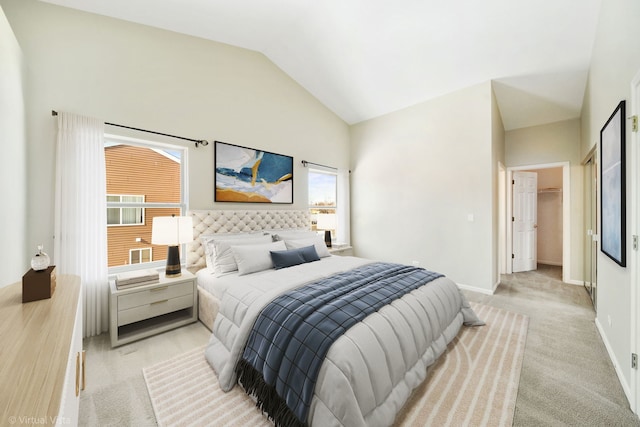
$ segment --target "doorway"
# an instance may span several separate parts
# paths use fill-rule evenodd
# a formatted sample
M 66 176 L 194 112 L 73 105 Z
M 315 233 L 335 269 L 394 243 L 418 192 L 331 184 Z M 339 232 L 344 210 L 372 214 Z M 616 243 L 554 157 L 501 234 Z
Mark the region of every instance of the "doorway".
M 557 242 L 553 247 L 554 252 L 544 252 L 538 261 L 561 266 L 562 270 L 562 281 L 570 284 L 570 252 L 570 167 L 569 162 L 557 162 L 559 163 L 541 164 L 507 168 L 507 177 L 506 230 L 505 252 L 506 256 L 505 262 L 507 275 L 513 273 L 514 245 L 514 200 L 513 189 L 515 172 L 532 171 L 547 174 L 554 168 L 560 184 L 549 184 L 546 177 L 537 186 L 537 199 L 544 205 L 549 203 L 556 204 L 559 208 L 552 216 L 551 225 L 557 227 L 549 232 Z M 540 218 L 549 222 L 549 218 L 545 219 L 538 215 L 537 221 L 539 230 L 539 225 Z M 548 243 L 545 236 L 544 244 Z M 543 215 L 547 215 L 546 209 Z

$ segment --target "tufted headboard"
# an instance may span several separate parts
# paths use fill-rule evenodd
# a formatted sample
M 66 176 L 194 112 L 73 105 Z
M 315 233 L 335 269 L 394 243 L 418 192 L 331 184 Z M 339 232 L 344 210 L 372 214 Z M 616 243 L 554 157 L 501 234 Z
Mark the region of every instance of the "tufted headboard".
M 220 233 L 235 233 L 265 230 L 290 229 L 310 229 L 310 216 L 308 210 L 245 210 L 241 211 L 231 210 L 191 210 L 187 214 L 193 217 L 193 234 L 194 240 L 186 245 L 187 249 L 186 266 L 192 273 L 206 266 L 204 250 L 199 239 L 200 235 Z

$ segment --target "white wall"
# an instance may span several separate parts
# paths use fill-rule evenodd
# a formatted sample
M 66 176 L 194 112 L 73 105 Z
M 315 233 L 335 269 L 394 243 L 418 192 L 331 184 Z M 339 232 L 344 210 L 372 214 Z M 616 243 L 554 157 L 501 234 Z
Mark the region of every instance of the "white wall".
M 24 86 L 24 69 L 22 52 L 3 11 L 0 6 L 0 145 L 2 152 L 0 156 L 0 197 L 3 202 L 0 211 L 0 260 L 2 260 L 0 271 L 0 287 L 19 281 L 29 266 L 26 244 L 27 202 L 26 194 L 27 184 L 27 141 L 25 121 Z
M 0 0 L 22 48 L 29 71 L 27 83 L 30 89 L 27 112 L 30 153 L 28 161 L 32 169 L 29 186 L 29 247 L 41 242 L 52 249 L 54 156 L 56 121 L 51 116 L 52 109 L 97 117 L 106 121 L 193 138 L 213 139 L 293 156 L 295 161 L 294 180 L 294 205 L 258 206 L 262 208 L 304 208 L 308 205 L 306 174 L 299 161 L 304 160 L 346 168 L 349 164 L 349 132 L 346 124 L 260 53 L 227 45 L 30 0 Z M 214 209 L 213 144 L 195 149 L 192 143 L 172 140 L 175 144 L 186 144 L 189 148 L 189 207 L 193 209 Z M 215 209 L 256 209 L 256 205 L 217 203 Z M 116 128 L 107 127 L 107 133 L 124 133 Z M 141 133 L 137 137 L 148 139 L 153 136 Z
M 487 82 L 396 112 L 351 126 L 352 155 L 352 215 L 353 245 L 358 256 L 389 261 L 409 263 L 419 261 L 421 266 L 447 275 L 460 284 L 491 292 L 494 282 L 494 203 L 492 132 L 492 85 Z M 470 214 L 474 217 L 472 223 L 467 219 Z
M 589 76 L 587 95 L 584 102 L 582 118 L 582 155 L 586 155 L 594 145 L 598 146 L 600 130 L 621 100 L 630 100 L 630 82 L 640 69 L 640 3 L 636 0 L 607 0 L 602 3 L 599 25 L 595 42 Z M 597 319 L 615 366 L 622 378 L 623 386 L 628 393 L 631 373 L 630 325 L 631 321 L 630 302 L 630 287 L 639 283 L 632 283 L 629 268 L 621 267 L 599 251 L 597 260 L 598 270 Z M 630 223 L 632 216 L 637 214 L 638 207 L 627 203 L 627 250 L 628 262 L 633 254 Z M 630 165 L 630 152 L 631 130 L 627 124 L 627 165 Z M 631 201 L 631 192 L 633 188 L 630 184 L 627 188 L 627 201 Z M 627 183 L 630 183 L 631 171 L 630 166 L 627 170 Z
M 579 118 L 549 124 L 507 131 L 505 136 L 506 140 L 505 158 L 507 167 L 515 167 L 533 165 L 549 164 L 568 161 L 570 165 L 570 194 L 563 192 L 563 197 L 570 197 L 570 253 L 569 280 L 573 282 L 579 282 L 583 280 L 583 221 L 583 180 L 580 149 L 581 134 Z

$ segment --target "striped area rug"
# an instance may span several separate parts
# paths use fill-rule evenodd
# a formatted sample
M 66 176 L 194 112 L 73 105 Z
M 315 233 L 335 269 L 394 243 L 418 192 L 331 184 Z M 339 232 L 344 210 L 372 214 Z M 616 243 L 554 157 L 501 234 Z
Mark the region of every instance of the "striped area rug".
M 447 351 L 429 371 L 426 381 L 416 389 L 396 420 L 395 426 L 508 426 L 512 424 L 529 319 L 523 315 L 480 304 L 472 304 L 474 311 L 488 324 L 482 327 L 464 328 L 448 347 Z M 143 373 L 156 417 L 159 426 L 215 426 L 219 427 L 268 426 L 274 425 L 254 406 L 253 401 L 238 386 L 228 393 L 221 392 L 215 375 L 204 358 L 204 347 L 199 347 L 183 355 L 144 369 Z

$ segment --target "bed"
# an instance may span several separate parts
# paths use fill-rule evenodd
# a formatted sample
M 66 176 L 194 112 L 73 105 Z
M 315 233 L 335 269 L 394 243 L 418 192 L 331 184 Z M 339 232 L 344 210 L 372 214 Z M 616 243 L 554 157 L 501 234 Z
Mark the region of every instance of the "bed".
M 221 388 L 228 391 L 239 382 L 256 398 L 258 404 L 278 425 L 359 426 L 390 426 L 415 387 L 426 379 L 427 368 L 435 362 L 462 326 L 484 324 L 477 317 L 456 285 L 446 277 L 417 268 L 350 257 L 330 256 L 319 237 L 316 243 L 307 233 L 308 216 L 305 211 L 246 211 L 242 220 L 232 211 L 198 211 L 194 214 L 194 235 L 201 247 L 194 243 L 188 252 L 189 268 L 197 270 L 202 323 L 209 322 L 212 334 L 204 355 L 217 374 Z M 303 356 L 320 341 L 302 342 L 315 334 L 305 332 L 306 323 L 294 327 L 275 327 L 275 317 L 298 318 L 281 309 L 303 298 L 341 306 L 334 329 L 331 341 L 323 339 L 321 355 Z M 212 234 L 220 237 L 215 244 L 219 254 L 232 252 L 237 272 L 220 260 L 221 270 L 205 266 L 209 260 L 205 249 L 212 246 Z M 365 296 L 346 302 L 325 301 L 334 293 Z M 278 269 L 266 267 L 267 257 L 272 251 L 287 260 L 282 267 L 280 258 L 271 258 Z M 364 300 L 373 301 L 365 314 L 353 312 L 353 307 L 360 309 Z M 341 290 L 355 282 L 364 287 L 348 293 Z M 386 299 L 388 291 L 393 285 L 403 294 Z M 269 330 L 274 333 L 273 340 L 264 338 Z M 302 355 L 300 360 L 293 361 L 293 353 Z

